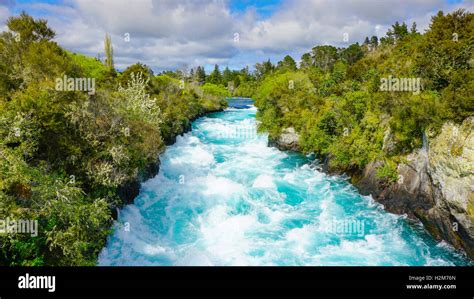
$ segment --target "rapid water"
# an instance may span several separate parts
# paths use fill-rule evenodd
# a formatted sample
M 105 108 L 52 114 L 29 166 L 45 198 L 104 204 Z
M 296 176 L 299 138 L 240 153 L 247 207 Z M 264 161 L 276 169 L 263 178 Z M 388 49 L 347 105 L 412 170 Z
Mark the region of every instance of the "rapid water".
M 201 118 L 194 122 L 192 132 L 185 134 L 161 156 L 160 172 L 156 177 L 143 183 L 141 191 L 134 204 L 126 206 L 121 210 L 113 232 L 99 258 L 99 265 L 464 265 L 469 263 L 445 243 L 437 243 L 417 224 L 409 224 L 407 218 L 387 213 L 369 197 L 359 195 L 344 177 L 329 176 L 319 171 L 311 159 L 298 154 L 282 152 L 267 146 L 267 135 L 256 135 L 255 107 L 243 105 L 243 109 L 233 108 Z

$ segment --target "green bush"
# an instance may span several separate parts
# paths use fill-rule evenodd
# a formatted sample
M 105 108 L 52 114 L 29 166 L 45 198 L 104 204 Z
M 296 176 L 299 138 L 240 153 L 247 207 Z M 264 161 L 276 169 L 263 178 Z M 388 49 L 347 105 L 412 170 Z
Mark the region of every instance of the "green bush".
M 231 95 L 231 93 L 223 86 L 210 83 L 206 83 L 201 87 L 204 92 L 205 95 L 215 96 L 222 97 L 230 97 Z
M 137 179 L 149 164 L 156 163 L 159 155 L 164 149 L 164 141 L 183 132 L 192 119 L 205 112 L 225 108 L 224 98 L 229 93 L 220 86 L 208 85 L 203 89 L 187 82 L 182 87 L 179 80 L 163 75 L 155 77 L 146 65 L 137 64 L 130 67 L 119 77 L 115 76 L 115 70 L 109 70 L 97 59 L 67 52 L 51 40 L 54 36 L 44 20 L 35 20 L 26 14 L 8 19 L 7 25 L 13 33 L 5 32 L 0 35 L 0 122 L 0 218 L 37 220 L 39 225 L 37 237 L 27 234 L 1 234 L 0 239 L 0 265 L 40 266 L 45 265 L 95 265 L 99 253 L 104 246 L 112 224 L 111 211 L 122 204 L 117 190 L 126 183 Z M 96 79 L 96 89 L 94 94 L 78 91 L 59 91 L 55 89 L 55 79 L 66 77 L 91 77 Z M 14 41 L 13 32 L 21 32 L 22 42 Z
M 396 163 L 393 162 L 389 160 L 385 160 L 384 164 L 382 166 L 378 167 L 376 173 L 376 177 L 387 180 L 388 182 L 392 183 L 396 182 L 398 178 L 398 174 L 397 170 Z
M 381 45 L 375 45 L 375 49 L 369 51 L 366 45 L 360 46 L 356 44 L 340 51 L 331 46 L 315 46 L 312 54 L 304 54 L 305 62 L 299 71 L 292 71 L 282 68 L 273 71 L 268 61 L 256 66 L 268 65 L 265 72 L 257 76 L 257 87 L 254 93 L 255 103 L 259 110 L 256 117 L 260 120 L 260 129 L 269 132 L 270 138 L 276 138 L 285 127 L 294 127 L 300 135 L 301 149 L 305 152 L 313 152 L 323 157 L 330 157 L 330 165 L 341 170 L 360 170 L 371 161 L 389 156 L 394 159 L 422 146 L 422 136 L 427 128 L 435 132 L 448 120 L 459 122 L 474 114 L 473 106 L 474 80 L 473 66 L 467 62 L 473 58 L 470 49 L 474 48 L 474 41 L 471 37 L 474 29 L 474 18 L 472 13 L 459 10 L 447 15 L 440 13 L 434 18 L 426 34 L 407 33 L 402 25 L 391 26 L 399 33 L 388 32 Z M 389 76 L 396 78 L 420 78 L 423 89 L 419 92 L 380 91 L 380 80 Z M 393 181 L 393 164 L 387 164 L 379 173 Z M 386 131 L 390 133 L 391 150 L 387 152 L 382 150 Z M 453 27 L 463 40 L 458 43 L 452 41 Z

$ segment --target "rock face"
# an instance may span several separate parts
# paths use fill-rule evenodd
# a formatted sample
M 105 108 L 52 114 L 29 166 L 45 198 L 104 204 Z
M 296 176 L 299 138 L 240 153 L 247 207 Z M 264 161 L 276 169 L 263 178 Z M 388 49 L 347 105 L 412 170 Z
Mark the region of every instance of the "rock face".
M 391 184 L 385 183 L 375 175 L 377 167 L 381 165 L 380 161 L 373 162 L 366 166 L 360 179 L 355 184 L 362 194 L 372 194 L 375 200 L 383 204 L 388 211 L 400 214 L 406 214 L 410 217 L 419 219 L 425 227 L 435 238 L 444 240 L 459 249 L 464 249 L 468 256 L 474 259 L 474 117 L 470 117 L 460 125 L 446 123 L 442 128 L 440 134 L 431 140 L 422 148 L 408 155 L 405 162 L 398 165 L 398 182 Z
M 457 126 L 452 124 L 445 124 L 442 129 L 442 133 L 430 144 L 429 155 L 429 167 L 428 171 L 432 180 L 434 191 L 436 206 L 441 212 L 446 212 L 449 216 L 451 221 L 445 225 L 445 229 L 454 226 L 450 235 L 454 234 L 451 241 L 455 246 L 459 245 L 464 248 L 469 255 L 474 259 L 474 129 L 474 117 L 470 117 L 463 122 L 461 126 Z
M 375 200 L 384 205 L 387 211 L 398 214 L 407 214 L 410 218 L 420 220 L 428 231 L 437 239 L 446 241 L 458 249 L 464 250 L 469 257 L 474 259 L 474 117 L 470 117 L 460 125 L 449 123 L 444 124 L 439 134 L 429 140 L 425 138 L 424 146 L 408 155 L 397 167 L 398 179 L 394 184 L 376 176 L 377 168 L 383 165 L 383 161 L 373 161 L 364 168 L 362 172 L 358 171 L 348 174 L 352 177 L 352 182 L 363 195 L 372 195 Z M 298 140 L 299 136 L 292 127 L 283 130 L 278 139 L 269 141 L 269 146 L 275 146 L 281 150 L 299 150 Z M 323 170 L 331 174 L 341 174 L 340 170 L 329 168 L 329 162 L 331 155 L 322 158 Z M 384 140 L 385 151 L 390 152 L 394 146 L 391 142 L 391 133 L 387 130 Z
M 283 130 L 279 137 L 275 140 L 269 139 L 269 146 L 274 146 L 281 150 L 288 150 L 297 151 L 300 149 L 299 146 L 299 135 L 298 135 L 293 127 L 288 127 L 290 128 L 283 129 Z

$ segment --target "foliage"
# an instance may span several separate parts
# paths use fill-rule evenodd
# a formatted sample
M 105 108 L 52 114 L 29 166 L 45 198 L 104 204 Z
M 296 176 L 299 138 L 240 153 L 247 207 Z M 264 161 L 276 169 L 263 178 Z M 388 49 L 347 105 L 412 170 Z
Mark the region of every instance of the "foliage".
M 221 85 L 218 85 L 210 83 L 207 83 L 202 86 L 202 91 L 203 89 L 204 93 L 209 95 L 223 97 L 228 97 L 231 95 L 230 92 Z
M 220 84 L 222 81 L 222 75 L 219 69 L 219 66 L 216 64 L 214 68 L 213 72 L 211 72 L 206 81 L 212 84 Z
M 147 87 L 150 79 L 145 77 L 142 72 L 135 73 L 130 73 L 130 79 L 126 88 L 119 86 L 118 90 L 123 99 L 123 103 L 125 103 L 125 108 L 129 113 L 134 114 L 138 117 L 142 116 L 147 121 L 152 124 L 159 125 L 161 121 L 161 112 L 156 100 L 151 98 L 147 91 Z
M 158 162 L 158 156 L 164 149 L 164 143 L 185 130 L 192 119 L 206 112 L 224 108 L 223 98 L 229 93 L 222 87 L 211 85 L 204 90 L 188 81 L 183 86 L 179 80 L 167 75 L 155 76 L 147 66 L 139 63 L 131 66 L 118 78 L 114 75 L 111 38 L 106 39 L 107 58 L 105 66 L 97 59 L 65 51 L 52 40 L 54 33 L 44 20 L 35 20 L 24 13 L 7 21 L 10 32 L 3 32 L 0 37 L 0 219 L 38 220 L 38 234 L 12 233 L 0 235 L 0 265 L 95 265 L 100 250 L 104 247 L 112 222 L 112 211 L 124 203 L 119 196 L 119 189 L 127 183 L 137 181 L 148 165 Z M 64 76 L 97 79 L 95 94 L 79 91 L 60 91 L 55 89 L 55 80 Z
M 426 33 L 418 34 L 415 24 L 409 32 L 406 24 L 395 23 L 383 38 L 373 36 L 361 45 L 355 43 L 342 50 L 329 45 L 314 47 L 311 52 L 303 54 L 299 68 L 291 56 L 286 56 L 276 66 L 269 60 L 256 64 L 252 74 L 247 67 L 240 70 L 225 68 L 222 74 L 218 66 L 207 76 L 202 65 L 187 72 L 165 71 L 156 77 L 148 66 L 138 63 L 129 67 L 117 78 L 113 64 L 113 52 L 110 37 L 105 42 L 106 60 L 104 65 L 97 59 L 67 52 L 53 42 L 54 34 L 45 20 L 36 20 L 24 13 L 7 21 L 9 31 L 0 34 L 0 219 L 35 219 L 40 223 L 37 237 L 26 234 L 4 234 L 0 236 L 0 265 L 93 265 L 104 244 L 112 222 L 111 211 L 123 203 L 118 191 L 121 186 L 138 179 L 148 165 L 155 163 L 166 145 L 189 127 L 192 120 L 206 112 L 219 110 L 226 106 L 224 99 L 231 95 L 252 96 L 258 109 L 259 130 L 268 131 L 270 138 L 276 138 L 284 128 L 293 127 L 299 134 L 302 151 L 329 158 L 330 166 L 345 171 L 359 171 L 372 160 L 384 161 L 376 175 L 393 183 L 396 179 L 396 164 L 403 156 L 422 145 L 422 135 L 428 129 L 435 131 L 447 120 L 459 122 L 474 114 L 474 74 L 473 70 L 474 18 L 472 13 L 460 10 L 449 14 L 437 13 Z M 79 91 L 55 91 L 55 79 L 65 77 L 88 77 L 97 79 L 96 93 L 92 95 Z M 420 93 L 412 92 L 380 91 L 380 80 L 389 76 L 400 78 L 420 78 L 423 87 Z M 387 141 L 391 143 L 391 151 L 385 150 Z
M 120 85 L 124 87 L 132 80 L 133 80 L 133 74 L 137 75 L 140 73 L 144 80 L 148 80 L 148 82 L 150 81 L 153 76 L 153 71 L 147 66 L 141 63 L 136 63 L 126 68 L 121 74 L 118 80 Z
M 300 145 L 304 152 L 313 152 L 329 159 L 330 166 L 345 171 L 359 171 L 370 162 L 376 160 L 386 161 L 377 173 L 392 183 L 396 178 L 396 161 L 402 156 L 421 146 L 423 133 L 428 129 L 438 130 L 447 119 L 459 122 L 474 114 L 474 92 L 473 67 L 474 27 L 473 14 L 460 9 L 446 16 L 441 11 L 433 18 L 429 30 L 423 34 L 418 33 L 414 24 L 409 32 L 405 23 L 395 23 L 379 45 L 377 36 L 367 37 L 363 45 L 354 44 L 342 50 L 329 45 L 314 47 L 311 53 L 303 53 L 299 71 L 285 69 L 281 61 L 275 73 L 268 62 L 260 64 L 254 75 L 257 79 L 256 89 L 253 93 L 258 110 L 257 117 L 261 123 L 259 128 L 269 132 L 270 138 L 276 138 L 283 128 L 294 127 L 300 135 Z M 380 79 L 390 77 L 399 78 L 420 78 L 422 89 L 418 92 L 386 92 L 379 89 Z M 387 152 L 383 150 L 387 131 L 394 148 Z M 290 80 L 295 84 L 293 89 L 288 88 Z M 453 32 L 457 34 L 458 41 L 453 41 Z
M 278 62 L 277 67 L 277 68 L 281 70 L 296 71 L 297 67 L 296 63 L 292 57 L 288 55 L 286 55 L 282 61 Z
M 105 61 L 105 65 L 108 71 L 113 71 L 114 69 L 113 53 L 113 49 L 110 35 L 106 34 L 105 41 L 104 40 L 105 54 L 106 56 Z
M 377 168 L 376 175 L 379 178 L 385 179 L 389 182 L 392 183 L 396 182 L 398 178 L 398 174 L 397 170 L 396 165 L 395 163 L 389 160 L 386 160 L 384 164 L 381 166 Z
M 80 71 L 81 69 L 84 73 L 83 77 L 95 78 L 100 81 L 104 80 L 106 76 L 107 72 L 107 68 L 105 66 L 101 61 L 96 58 L 92 58 L 81 54 L 67 52 L 67 54 L 70 58 L 73 64 L 75 64 Z
M 359 60 L 363 57 L 363 52 L 361 48 L 358 43 L 351 45 L 347 48 L 342 51 L 340 57 L 346 62 L 350 64 L 353 64 Z
M 246 97 L 253 98 L 257 89 L 258 82 L 254 81 L 246 81 L 242 83 L 240 83 L 240 84 L 234 92 L 233 95 L 239 97 Z
M 326 72 L 331 70 L 334 64 L 338 57 L 337 50 L 334 46 L 326 45 L 322 46 L 317 46 L 312 49 L 313 63 L 313 65 L 320 68 L 324 71 Z

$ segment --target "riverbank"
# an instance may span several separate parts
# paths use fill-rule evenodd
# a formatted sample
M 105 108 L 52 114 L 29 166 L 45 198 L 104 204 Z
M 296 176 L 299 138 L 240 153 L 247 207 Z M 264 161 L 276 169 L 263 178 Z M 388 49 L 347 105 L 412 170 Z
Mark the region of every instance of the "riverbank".
M 378 42 L 376 38 L 374 44 L 351 44 L 346 53 L 333 46 L 316 46 L 304 55 L 308 62 L 300 68 L 290 68 L 279 62 L 273 69 L 270 62 L 266 74 L 260 76 L 253 94 L 258 111 L 259 129 L 268 133 L 271 140 L 284 149 L 298 150 L 304 153 L 316 153 L 329 173 L 346 173 L 363 194 L 370 194 L 390 211 L 421 221 L 433 236 L 465 251 L 470 257 L 474 257 L 474 200 L 472 187 L 474 183 L 473 127 L 472 120 L 474 116 L 472 91 L 473 73 L 468 54 L 473 40 L 465 39 L 459 44 L 453 43 L 446 30 L 457 30 L 459 23 L 472 24 L 473 13 L 459 10 L 446 15 L 441 12 L 432 18 L 429 27 L 422 33 L 406 32 L 394 40 L 392 29 Z M 412 78 L 423 84 L 423 90 L 387 90 L 386 85 L 387 80 L 399 81 L 404 78 Z M 463 29 L 465 34 L 469 36 L 469 29 Z M 399 28 L 399 24 L 394 24 L 391 29 Z M 439 64 L 441 57 L 446 63 Z
M 17 78 L 14 85 L 2 79 L 0 98 L 0 197 L 1 204 L 0 219 L 15 218 L 39 221 L 38 235 L 33 237 L 23 234 L 0 234 L 0 265 L 19 266 L 87 266 L 96 264 L 98 254 L 105 244 L 118 209 L 131 202 L 139 192 L 140 182 L 157 174 L 159 167 L 158 156 L 175 137 L 188 129 L 192 120 L 206 112 L 216 111 L 225 107 L 225 96 L 230 93 L 224 86 L 185 77 L 179 72 L 168 72 L 155 75 L 149 67 L 141 63 L 125 66 L 123 72 L 117 72 L 111 64 L 104 65 L 100 60 L 63 49 L 53 40 L 54 34 L 43 20 L 37 20 L 26 14 L 11 18 L 8 25 L 17 24 L 0 37 L 2 58 L 23 62 L 21 66 L 13 64 L 6 69 L 4 79 L 15 75 L 15 69 L 22 68 L 34 70 Z M 56 78 L 91 78 L 96 83 L 93 94 L 81 90 L 70 91 L 55 87 Z M 37 26 L 52 34 L 44 38 L 37 37 L 19 45 L 8 37 L 20 28 L 22 36 L 30 36 Z M 110 39 L 106 36 L 108 61 L 113 60 Z M 48 69 L 38 66 L 39 62 L 49 65 Z
M 410 218 L 421 222 L 428 232 L 439 241 L 444 240 L 456 248 L 465 252 L 470 258 L 474 260 L 474 216 L 472 187 L 474 183 L 473 171 L 474 159 L 473 153 L 474 145 L 474 117 L 466 119 L 460 126 L 449 122 L 443 126 L 439 135 L 427 140 L 425 146 L 405 156 L 402 162 L 397 165 L 397 180 L 391 182 L 377 175 L 378 169 L 383 166 L 383 161 L 377 160 L 373 161 L 361 170 L 347 171 L 331 165 L 331 154 L 320 158 L 323 170 L 332 175 L 349 174 L 352 184 L 364 195 L 370 195 L 388 211 L 397 214 L 405 214 Z M 299 150 L 298 136 L 291 128 L 285 130 L 280 137 L 269 141 L 269 145 L 278 147 L 283 150 Z
M 105 247 L 99 256 L 99 266 L 141 266 L 254 265 L 346 265 L 465 265 L 466 261 L 447 246 L 440 246 L 420 227 L 409 227 L 404 218 L 387 213 L 369 198 L 361 195 L 341 176 L 328 176 L 311 166 L 311 159 L 297 153 L 285 152 L 268 146 L 267 134 L 256 134 L 255 107 L 240 109 L 232 108 L 195 120 L 193 130 L 183 135 L 160 156 L 161 165 L 158 175 L 142 183 L 140 192 L 134 203 L 123 208 Z
M 112 218 L 117 221 L 117 209 L 121 209 L 124 205 L 133 204 L 134 200 L 139 194 L 140 188 L 142 182 L 154 177 L 158 174 L 160 167 L 160 161 L 158 157 L 156 163 L 152 163 L 148 164 L 145 168 L 141 169 L 139 173 L 133 179 L 122 184 L 118 188 L 117 193 L 121 201 L 118 205 L 111 207 Z M 192 130 L 192 122 L 210 113 L 218 112 L 223 110 L 225 108 L 215 109 L 206 111 L 198 114 L 190 119 L 187 123 L 183 125 L 179 134 L 173 134 L 170 139 L 165 140 L 165 145 L 168 146 L 173 145 L 176 141 L 176 136 L 182 136 L 186 133 Z M 165 147 L 164 151 L 167 149 Z

